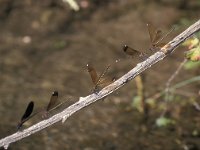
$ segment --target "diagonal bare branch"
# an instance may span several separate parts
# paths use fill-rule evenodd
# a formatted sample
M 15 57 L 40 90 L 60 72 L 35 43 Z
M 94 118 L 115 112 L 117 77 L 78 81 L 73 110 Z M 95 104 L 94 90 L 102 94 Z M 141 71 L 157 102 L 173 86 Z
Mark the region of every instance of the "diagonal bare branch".
M 161 48 L 161 50 L 152 55 L 144 61 L 140 63 L 135 67 L 127 73 L 113 83 L 104 88 L 99 92 L 98 93 L 94 93 L 86 97 L 81 97 L 78 102 L 77 102 L 65 109 L 61 112 L 57 114 L 56 114 L 50 118 L 42 121 L 22 131 L 19 131 L 15 133 L 0 140 L 0 147 L 8 148 L 8 146 L 12 143 L 20 140 L 44 129 L 47 127 L 52 125 L 60 121 L 63 123 L 67 120 L 66 119 L 76 112 L 85 107 L 107 96 L 115 91 L 121 87 L 141 73 L 152 66 L 153 65 L 162 60 L 169 54 L 175 50 L 180 44 L 195 33 L 199 31 L 200 29 L 200 20 L 197 21 L 197 22 L 192 25 L 187 29 L 172 40 L 167 44 Z

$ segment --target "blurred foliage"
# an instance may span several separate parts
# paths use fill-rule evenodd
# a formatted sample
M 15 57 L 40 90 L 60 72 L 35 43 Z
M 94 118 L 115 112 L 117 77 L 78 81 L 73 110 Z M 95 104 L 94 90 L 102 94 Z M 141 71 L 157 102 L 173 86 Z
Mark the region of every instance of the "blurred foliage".
M 192 37 L 185 41 L 182 45 L 188 47 L 188 49 L 191 49 L 198 46 L 199 44 L 199 39 L 198 38 L 193 36 L 194 37 Z
M 198 68 L 200 65 L 200 61 L 196 62 L 188 61 L 184 66 L 184 68 L 188 70 Z
M 186 26 L 189 26 L 192 22 L 190 19 L 186 18 L 181 18 L 179 22 L 180 26 L 184 26 L 182 25 Z
M 200 66 L 200 42 L 197 36 L 193 36 L 193 37 L 185 41 L 182 45 L 183 46 L 187 47 L 188 51 L 185 52 L 185 57 L 189 60 L 184 66 L 185 69 L 194 69 Z
M 185 41 L 182 45 L 188 49 L 186 53 L 185 51 L 185 56 L 188 61 L 185 63 L 184 68 L 187 69 L 194 69 L 200 66 L 200 40 L 195 36 L 193 36 L 193 37 Z M 157 110 L 163 110 L 165 109 L 168 102 L 174 102 L 179 104 L 182 103 L 182 98 L 175 94 L 177 89 L 189 84 L 200 80 L 200 76 L 197 76 L 183 81 L 176 84 L 169 89 L 170 93 L 166 98 L 165 90 L 161 92 L 160 93 L 160 97 L 164 95 L 165 95 L 165 99 L 167 99 L 167 103 L 162 103 L 157 106 Z M 138 81 L 137 83 L 136 81 L 137 89 L 137 96 L 134 97 L 132 103 L 133 108 L 135 108 L 141 113 L 142 113 L 144 108 L 143 107 L 142 99 L 144 98 L 144 91 L 146 91 L 142 88 L 142 92 L 140 92 L 141 90 L 140 88 L 141 86 L 138 86 Z M 156 119 L 156 125 L 159 127 L 164 127 L 175 124 L 175 121 L 169 117 L 163 116 Z M 145 100 L 145 103 L 148 103 L 148 107 L 155 108 L 156 103 L 156 99 L 152 98 Z M 143 83 L 141 82 L 139 85 L 140 85 L 141 83 L 143 88 Z
M 61 40 L 57 41 L 53 43 L 53 47 L 56 49 L 64 49 L 62 48 L 66 47 L 67 43 L 65 40 Z
M 196 62 L 200 61 L 200 46 L 196 47 L 192 49 L 187 52 L 186 53 L 186 57 L 189 61 L 190 60 L 194 62 Z
M 195 129 L 194 131 L 193 129 L 192 136 L 197 137 L 199 137 L 200 135 L 200 131 L 197 129 Z
M 171 87 L 172 90 L 174 90 L 182 87 L 195 82 L 200 81 L 200 76 L 195 76 L 197 77 L 193 77 L 191 78 L 178 83 Z
M 174 125 L 176 123 L 175 120 L 162 116 L 162 117 L 157 118 L 156 123 L 157 126 L 160 127 L 166 127 L 170 125 Z
M 143 112 L 143 108 L 141 107 L 142 105 L 141 100 L 141 96 L 137 96 L 133 97 L 132 103 L 132 107 L 137 109 L 139 112 Z

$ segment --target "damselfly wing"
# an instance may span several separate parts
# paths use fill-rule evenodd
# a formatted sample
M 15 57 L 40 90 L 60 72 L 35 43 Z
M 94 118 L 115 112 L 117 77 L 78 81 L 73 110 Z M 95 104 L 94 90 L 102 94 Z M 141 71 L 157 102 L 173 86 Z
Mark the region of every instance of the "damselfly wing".
M 174 29 L 175 28 L 171 28 L 171 29 L 168 33 L 164 34 L 162 34 L 162 31 L 158 29 L 155 28 L 152 24 L 148 23 L 147 26 L 148 31 L 150 39 L 151 45 L 150 50 L 160 50 L 160 48 L 164 46 L 166 43 L 162 42 L 164 38 L 166 38 Z
M 51 96 L 50 100 L 46 109 L 47 112 L 51 110 L 56 104 L 58 101 L 58 91 L 54 91 Z
M 50 111 L 58 107 L 56 105 L 58 102 L 58 91 L 54 91 L 52 94 L 48 104 L 42 117 L 45 118 L 47 118 Z
M 88 63 L 87 66 L 87 70 L 89 73 L 91 78 L 94 85 L 96 85 L 98 81 L 98 76 L 96 70 L 91 63 Z
M 31 115 L 33 111 L 34 106 L 34 102 L 32 100 L 28 105 L 19 123 L 18 122 L 17 129 L 19 130 L 25 122 L 29 119 L 30 119 Z
M 89 73 L 91 78 L 94 85 L 93 92 L 97 92 L 98 91 L 102 88 L 105 87 L 105 86 L 107 82 L 105 78 L 104 80 L 104 77 L 110 67 L 110 65 L 108 65 L 104 71 L 99 75 L 101 76 L 98 76 L 96 70 L 91 63 L 88 63 L 87 65 L 87 69 Z
M 130 47 L 126 45 L 123 46 L 123 51 L 128 55 L 132 57 L 136 56 L 140 57 L 144 57 L 145 55 L 145 53 L 141 52 L 140 52 L 137 50 Z

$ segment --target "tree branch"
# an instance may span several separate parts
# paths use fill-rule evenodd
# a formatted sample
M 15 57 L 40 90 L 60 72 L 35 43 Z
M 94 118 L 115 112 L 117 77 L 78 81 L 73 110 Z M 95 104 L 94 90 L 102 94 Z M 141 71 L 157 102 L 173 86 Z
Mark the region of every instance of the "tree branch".
M 195 33 L 199 31 L 200 29 L 200 20 L 197 21 L 197 22 L 192 25 L 187 29 L 163 47 L 162 46 L 161 50 L 152 55 L 144 61 L 138 64 L 131 70 L 113 83 L 104 88 L 99 92 L 98 93 L 94 93 L 86 97 L 80 97 L 78 102 L 77 102 L 65 109 L 61 112 L 57 114 L 56 114 L 50 118 L 42 121 L 22 131 L 19 131 L 15 133 L 0 140 L 0 147 L 4 147 L 6 150 L 10 144 L 17 141 L 18 141 L 35 133 L 39 131 L 60 121 L 63 123 L 67 120 L 66 119 L 76 112 L 85 107 L 107 96 L 115 91 L 121 87 L 141 73 L 152 66 L 153 65 L 162 60 L 169 54 L 174 51 L 176 47 L 177 47 L 184 41 Z

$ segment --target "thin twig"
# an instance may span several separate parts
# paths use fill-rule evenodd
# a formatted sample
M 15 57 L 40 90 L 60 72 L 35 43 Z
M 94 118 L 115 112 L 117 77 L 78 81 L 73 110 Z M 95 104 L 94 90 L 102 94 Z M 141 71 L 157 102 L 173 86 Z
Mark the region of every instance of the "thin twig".
M 42 121 L 22 131 L 17 132 L 0 140 L 0 147 L 8 148 L 9 145 L 14 142 L 18 141 L 35 133 L 39 131 L 60 121 L 63 123 L 67 120 L 66 119 L 76 112 L 85 107 L 107 96 L 126 84 L 128 82 L 144 71 L 149 68 L 153 65 L 162 60 L 177 47 L 184 41 L 196 32 L 200 30 L 200 20 L 197 21 L 197 22 L 192 25 L 186 30 L 176 37 L 171 41 L 163 47 L 162 47 L 160 51 L 157 52 L 148 58 L 144 61 L 138 64 L 131 70 L 120 78 L 97 93 L 94 93 L 86 97 L 80 98 L 79 97 L 79 101 L 73 104 L 61 112 L 57 114 L 56 114 L 50 118 Z
M 193 102 L 193 106 L 194 106 L 196 110 L 200 111 L 200 106 L 197 102 Z
M 181 88 L 181 87 L 185 86 L 194 82 L 200 81 L 200 76 L 196 76 L 191 78 L 178 83 L 172 86 L 170 87 L 172 88 L 170 88 L 172 92 L 176 93 L 177 89 Z M 147 98 L 147 99 L 151 99 L 156 100 L 158 99 L 165 94 L 165 90 L 162 91 L 157 93 Z
M 171 83 L 174 79 L 179 73 L 184 65 L 187 61 L 187 59 L 184 59 L 176 70 L 171 76 L 168 80 L 166 84 L 165 93 L 166 97 L 165 95 L 165 101 L 168 102 L 169 101 L 170 87 Z

